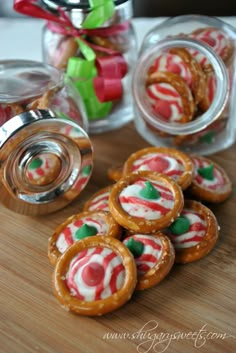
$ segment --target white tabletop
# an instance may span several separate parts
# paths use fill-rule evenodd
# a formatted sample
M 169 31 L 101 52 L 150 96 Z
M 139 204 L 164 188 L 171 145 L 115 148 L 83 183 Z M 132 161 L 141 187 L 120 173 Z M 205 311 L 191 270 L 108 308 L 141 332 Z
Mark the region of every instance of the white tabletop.
M 33 19 L 27 17 L 23 18 L 0 18 L 0 59 L 19 59 L 42 60 L 41 42 L 42 40 L 42 29 L 45 23 L 43 20 Z M 135 18 L 132 22 L 137 35 L 138 45 L 140 45 L 145 34 L 154 26 L 162 22 L 165 18 Z M 220 18 L 236 27 L 236 17 Z

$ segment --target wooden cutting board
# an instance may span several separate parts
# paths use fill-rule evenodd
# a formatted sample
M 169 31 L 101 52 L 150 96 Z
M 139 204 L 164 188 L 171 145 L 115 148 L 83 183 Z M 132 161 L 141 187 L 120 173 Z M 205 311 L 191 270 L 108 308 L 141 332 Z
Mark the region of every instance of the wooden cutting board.
M 95 166 L 93 175 L 89 184 L 76 201 L 59 212 L 38 218 L 34 218 L 18 215 L 0 206 L 1 237 L 0 250 L 1 273 L 0 278 L 0 353 L 104 353 L 127 352 L 125 353 L 150 352 L 187 353 L 234 353 L 236 348 L 236 255 L 236 146 L 210 157 L 224 167 L 233 182 L 233 194 L 225 203 L 211 207 L 217 217 L 221 228 L 219 241 L 213 251 L 206 257 L 197 262 L 186 265 L 175 265 L 168 277 L 154 288 L 134 294 L 130 302 L 115 312 L 99 318 L 88 318 L 69 313 L 62 309 L 53 295 L 51 286 L 52 268 L 47 257 L 47 240 L 55 228 L 69 216 L 82 210 L 83 204 L 92 194 L 110 183 L 107 177 L 107 169 L 112 165 L 121 165 L 132 152 L 149 145 L 136 133 L 132 123 L 124 128 L 92 137 L 95 154 Z

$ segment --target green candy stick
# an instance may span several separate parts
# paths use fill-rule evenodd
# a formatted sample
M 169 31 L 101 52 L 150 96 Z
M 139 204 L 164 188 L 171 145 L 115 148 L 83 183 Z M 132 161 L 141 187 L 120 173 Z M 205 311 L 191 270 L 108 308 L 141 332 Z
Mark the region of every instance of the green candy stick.
M 82 25 L 83 28 L 91 29 L 100 27 L 103 24 L 109 19 L 113 16 L 115 10 L 115 6 L 112 0 L 106 0 L 100 1 L 90 0 L 89 2 L 92 10 L 87 16 L 84 21 Z

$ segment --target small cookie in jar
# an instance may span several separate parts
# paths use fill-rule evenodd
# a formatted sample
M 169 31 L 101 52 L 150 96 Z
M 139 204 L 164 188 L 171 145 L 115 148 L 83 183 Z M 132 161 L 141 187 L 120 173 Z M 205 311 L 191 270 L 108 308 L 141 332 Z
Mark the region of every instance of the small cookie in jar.
M 187 84 L 179 75 L 169 72 L 163 72 L 159 71 L 147 76 L 146 83 L 146 93 L 147 99 L 151 106 L 154 113 L 158 116 L 165 121 L 179 123 L 185 123 L 190 121 L 193 119 L 195 108 L 193 97 L 190 89 Z
M 223 61 L 226 65 L 232 56 L 234 48 L 233 41 L 226 32 L 221 29 L 214 27 L 206 27 L 197 29 L 190 34 L 190 37 L 205 43 L 210 46 Z M 191 53 L 196 59 L 207 73 L 207 71 L 212 71 L 212 67 L 206 58 L 196 51 L 194 52 L 192 51 Z
M 179 75 L 187 84 L 191 90 L 194 98 L 195 104 L 197 104 L 203 99 L 205 92 L 205 75 L 200 65 L 185 48 L 172 48 L 167 51 L 161 54 L 157 57 L 152 65 L 149 70 L 149 74 L 160 71 L 163 72 L 170 72 Z

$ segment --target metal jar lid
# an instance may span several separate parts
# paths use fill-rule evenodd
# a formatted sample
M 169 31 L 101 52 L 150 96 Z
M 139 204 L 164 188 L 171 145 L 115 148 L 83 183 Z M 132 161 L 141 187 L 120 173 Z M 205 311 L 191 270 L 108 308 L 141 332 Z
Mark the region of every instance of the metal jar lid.
M 15 116 L 0 127 L 0 174 L 1 178 L 0 189 L 0 201 L 6 207 L 16 212 L 26 215 L 40 215 L 49 213 L 55 211 L 64 207 L 79 195 L 89 181 L 92 172 L 93 162 L 93 151 L 91 142 L 87 134 L 78 124 L 71 120 L 59 118 L 52 112 L 48 110 L 32 110 Z
M 41 0 L 42 4 L 46 7 L 46 9 L 52 12 L 56 12 L 60 6 L 62 8 L 70 19 L 72 23 L 76 28 L 80 28 L 84 20 L 91 10 L 88 0 Z M 115 12 L 113 16 L 102 25 L 102 27 L 106 27 L 130 20 L 133 15 L 133 9 L 131 0 L 113 0 L 115 7 Z

